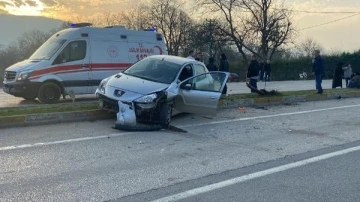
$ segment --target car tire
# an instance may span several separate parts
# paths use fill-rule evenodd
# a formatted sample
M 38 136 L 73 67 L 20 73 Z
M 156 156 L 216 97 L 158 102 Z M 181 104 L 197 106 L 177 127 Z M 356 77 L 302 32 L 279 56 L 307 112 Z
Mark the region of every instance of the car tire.
M 160 111 L 160 120 L 161 126 L 162 124 L 164 128 L 169 128 L 170 122 L 171 122 L 172 114 L 172 106 L 167 103 L 163 103 L 165 104 L 162 104 Z
M 53 104 L 58 102 L 61 96 L 61 91 L 60 87 L 57 84 L 50 82 L 46 83 L 44 83 L 39 89 L 38 93 L 38 97 L 41 103 L 49 104 Z

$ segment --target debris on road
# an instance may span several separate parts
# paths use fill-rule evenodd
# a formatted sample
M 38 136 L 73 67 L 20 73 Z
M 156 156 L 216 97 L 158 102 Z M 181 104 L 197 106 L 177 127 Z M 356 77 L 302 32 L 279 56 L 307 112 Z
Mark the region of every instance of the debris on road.
M 166 130 L 170 131 L 175 132 L 187 133 L 187 131 L 177 127 L 170 125 L 169 126 Z
M 264 106 L 256 106 L 253 108 L 258 109 L 268 110 L 268 108 Z
M 260 95 L 279 95 L 280 93 L 278 91 L 274 90 L 268 91 L 265 89 L 260 89 L 260 90 L 253 87 L 248 83 L 246 83 L 247 87 L 254 91 Z

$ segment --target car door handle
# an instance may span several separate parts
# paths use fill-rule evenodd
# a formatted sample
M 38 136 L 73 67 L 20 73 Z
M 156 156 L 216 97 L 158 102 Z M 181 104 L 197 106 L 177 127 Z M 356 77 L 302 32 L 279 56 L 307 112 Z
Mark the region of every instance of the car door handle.
M 83 68 L 88 68 L 88 66 L 84 64 L 80 66 Z
M 211 100 L 215 100 L 217 98 L 213 97 L 210 97 Z

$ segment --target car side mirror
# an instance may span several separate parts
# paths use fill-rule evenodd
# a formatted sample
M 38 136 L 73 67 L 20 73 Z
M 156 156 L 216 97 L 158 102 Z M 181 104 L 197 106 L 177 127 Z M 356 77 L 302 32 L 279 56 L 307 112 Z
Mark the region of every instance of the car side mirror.
M 190 90 L 192 89 L 192 85 L 188 83 L 181 85 L 181 89 Z

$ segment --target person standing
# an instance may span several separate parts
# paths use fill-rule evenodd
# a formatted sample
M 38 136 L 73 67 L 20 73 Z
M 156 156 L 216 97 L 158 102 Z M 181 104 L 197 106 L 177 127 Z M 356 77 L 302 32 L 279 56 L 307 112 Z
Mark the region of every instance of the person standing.
M 348 87 L 349 81 L 351 78 L 352 73 L 353 75 L 351 64 L 349 64 L 341 69 L 345 70 L 344 71 L 344 76 L 346 84 L 346 87 Z
M 343 69 L 342 69 L 344 64 L 342 62 L 338 62 L 340 63 L 337 63 L 335 70 L 334 68 L 333 77 L 332 88 L 334 89 L 338 87 L 341 87 L 342 89 L 342 83 Z
M 265 81 L 270 81 L 271 69 L 270 60 L 267 60 L 264 66 L 265 74 Z
M 218 68 L 216 64 L 215 65 L 214 57 L 213 59 L 212 57 L 208 59 L 208 64 L 206 66 L 209 72 L 210 71 L 218 71 Z
M 324 61 L 321 55 L 319 50 L 315 50 L 314 52 L 314 56 L 315 56 L 313 60 L 312 71 L 313 75 L 315 75 L 315 79 L 316 83 L 317 94 L 322 94 L 323 92 L 322 84 L 322 80 L 324 76 L 325 71 L 324 62 Z
M 229 63 L 225 54 L 223 52 L 221 55 L 219 67 L 219 71 L 228 72 L 229 72 Z M 223 95 L 226 95 L 227 93 L 227 86 L 226 83 L 222 92 Z
M 260 74 L 259 73 L 260 79 L 260 81 L 264 81 L 264 76 L 265 70 L 264 70 L 266 62 L 261 61 L 259 64 Z
M 189 53 L 188 57 L 186 58 L 190 59 L 195 60 L 194 55 L 194 50 L 190 50 Z
M 252 59 L 247 71 L 247 78 L 251 79 L 250 80 L 249 84 L 254 88 L 257 89 L 257 81 L 259 78 L 259 64 L 255 55 L 254 56 L 253 54 Z M 251 92 L 256 92 L 253 90 L 251 90 Z

